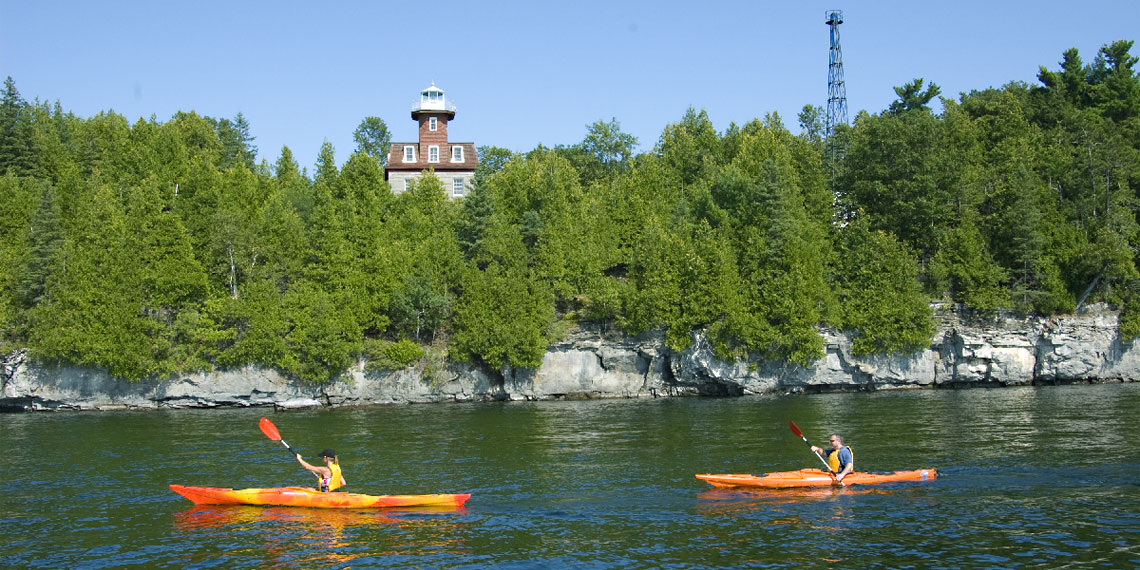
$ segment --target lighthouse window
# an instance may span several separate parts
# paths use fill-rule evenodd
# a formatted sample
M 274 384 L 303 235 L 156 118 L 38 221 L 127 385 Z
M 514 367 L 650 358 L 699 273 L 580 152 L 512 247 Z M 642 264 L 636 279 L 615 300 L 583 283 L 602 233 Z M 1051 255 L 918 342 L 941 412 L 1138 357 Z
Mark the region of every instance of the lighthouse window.
M 430 145 L 429 148 L 429 157 L 428 162 L 439 162 L 439 147 L 436 145 Z
M 404 153 L 403 162 L 415 162 L 415 147 L 412 145 L 404 145 Z
M 433 132 L 437 131 L 437 117 L 430 117 L 429 120 L 429 130 Z
M 462 146 L 452 146 L 452 153 L 451 162 L 464 162 L 463 151 Z

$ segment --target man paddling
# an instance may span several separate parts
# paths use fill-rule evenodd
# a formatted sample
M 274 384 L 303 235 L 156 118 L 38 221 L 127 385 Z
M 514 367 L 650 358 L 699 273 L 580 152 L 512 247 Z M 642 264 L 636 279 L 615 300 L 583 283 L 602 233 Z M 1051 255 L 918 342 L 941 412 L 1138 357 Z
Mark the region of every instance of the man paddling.
M 844 445 L 842 437 L 836 433 L 830 435 L 830 444 L 832 449 L 826 450 L 812 445 L 810 450 L 824 458 L 835 477 L 836 483 L 842 483 L 843 478 L 853 471 L 853 454 L 851 448 Z

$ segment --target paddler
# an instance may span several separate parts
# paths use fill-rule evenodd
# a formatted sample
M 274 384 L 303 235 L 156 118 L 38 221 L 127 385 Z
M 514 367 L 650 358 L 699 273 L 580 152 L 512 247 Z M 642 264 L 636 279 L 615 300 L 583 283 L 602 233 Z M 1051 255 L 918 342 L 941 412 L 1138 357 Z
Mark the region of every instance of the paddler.
M 837 483 L 841 483 L 844 477 L 853 472 L 853 454 L 851 448 L 844 445 L 842 437 L 836 433 L 830 434 L 830 441 L 831 449 L 827 450 L 811 445 L 811 450 L 825 459 L 834 476 Z
M 300 454 L 296 454 L 296 458 L 303 467 L 316 475 L 319 479 L 318 490 L 322 492 L 327 492 L 334 491 L 348 484 L 342 474 L 336 454 L 332 449 L 325 449 L 319 454 L 325 466 L 315 466 L 305 462 Z

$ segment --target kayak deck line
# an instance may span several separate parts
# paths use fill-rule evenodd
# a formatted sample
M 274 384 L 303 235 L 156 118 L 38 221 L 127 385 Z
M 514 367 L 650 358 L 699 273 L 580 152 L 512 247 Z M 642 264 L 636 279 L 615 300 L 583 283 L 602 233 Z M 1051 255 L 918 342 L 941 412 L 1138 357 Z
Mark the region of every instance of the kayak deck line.
M 753 487 L 786 488 L 836 485 L 835 480 L 831 473 L 820 469 L 804 469 L 795 471 L 768 473 L 760 476 L 751 474 L 696 474 L 696 478 L 705 481 L 714 487 L 726 488 L 737 487 Z M 862 485 L 902 481 L 924 481 L 936 479 L 936 469 L 917 469 L 884 473 L 854 472 L 843 478 L 843 485 Z
M 367 508 L 445 506 L 462 507 L 470 497 L 470 493 L 405 495 L 369 495 L 356 493 L 322 492 L 312 488 L 302 487 L 259 488 L 237 489 L 189 486 L 170 484 L 170 489 L 194 503 L 200 505 L 241 505 L 331 508 Z

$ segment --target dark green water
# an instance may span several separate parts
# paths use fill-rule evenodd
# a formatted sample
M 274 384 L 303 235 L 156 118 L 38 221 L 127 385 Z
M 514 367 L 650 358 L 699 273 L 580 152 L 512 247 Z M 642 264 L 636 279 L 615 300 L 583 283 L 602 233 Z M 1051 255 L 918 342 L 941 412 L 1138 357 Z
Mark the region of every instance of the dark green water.
M 375 409 L 273 413 L 266 409 L 0 415 L 2 457 L 0 501 L 0 567 L 9 568 L 391 568 L 1140 568 L 1140 458 L 1134 439 L 1140 431 L 1140 384 L 956 391 L 909 391 L 768 398 L 639 400 L 412 406 Z M 312 459 L 324 446 L 337 449 L 352 491 L 370 493 L 472 492 L 467 508 L 447 511 L 326 511 L 309 509 L 196 507 L 167 488 L 168 483 L 231 487 L 311 485 L 311 478 L 256 426 L 261 415 L 269 415 L 290 444 Z M 823 443 L 831 429 L 846 434 L 860 471 L 936 468 L 940 476 L 932 482 L 830 490 L 769 492 L 713 491 L 695 473 L 755 473 L 813 467 L 819 462 L 786 427 L 794 419 L 813 443 Z

